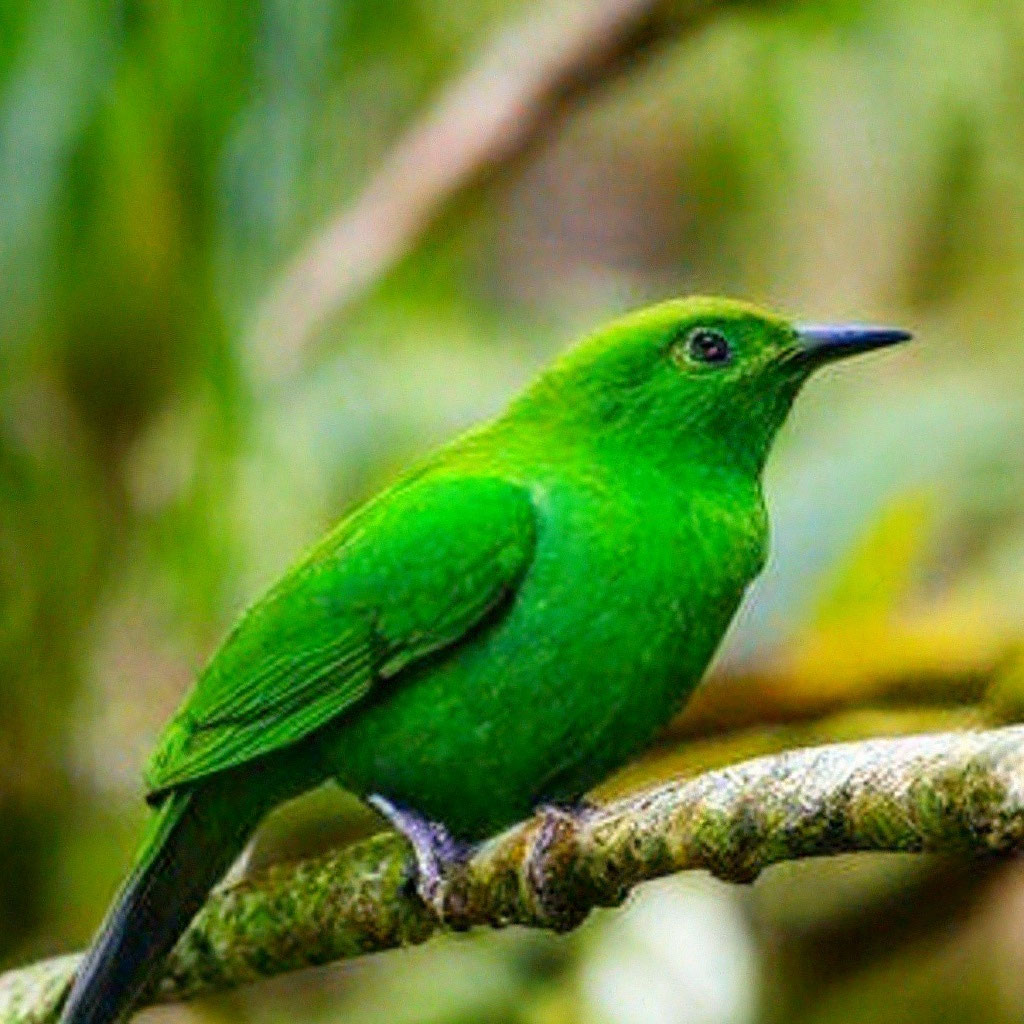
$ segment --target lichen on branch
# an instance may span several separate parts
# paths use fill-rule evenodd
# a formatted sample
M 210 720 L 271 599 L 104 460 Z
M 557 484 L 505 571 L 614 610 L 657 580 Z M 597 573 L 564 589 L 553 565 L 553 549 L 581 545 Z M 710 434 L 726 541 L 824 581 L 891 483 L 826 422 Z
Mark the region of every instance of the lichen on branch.
M 578 925 L 594 907 L 617 905 L 643 880 L 700 868 L 733 882 L 751 882 L 765 868 L 780 861 L 858 851 L 930 851 L 982 857 L 1024 850 L 1024 725 L 985 731 L 943 733 L 822 746 L 764 757 L 644 791 L 601 807 L 544 810 L 482 846 L 446 883 L 444 923 L 421 903 L 412 884 L 414 860 L 405 840 L 389 832 L 317 859 L 277 868 L 214 893 L 172 954 L 147 1002 L 172 1001 L 236 986 L 299 968 L 423 942 L 440 930 L 515 924 L 565 931 Z M 65 955 L 0 975 L 0 1024 L 53 1024 L 79 957 Z

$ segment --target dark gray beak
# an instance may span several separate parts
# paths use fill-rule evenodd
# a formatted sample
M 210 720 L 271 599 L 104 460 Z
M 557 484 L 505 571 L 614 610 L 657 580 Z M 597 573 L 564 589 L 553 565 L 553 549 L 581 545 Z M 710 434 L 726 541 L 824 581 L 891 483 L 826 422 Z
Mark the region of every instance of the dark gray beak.
M 898 328 L 857 324 L 805 324 L 796 326 L 799 350 L 811 361 L 824 362 L 908 341 L 913 336 L 908 332 Z

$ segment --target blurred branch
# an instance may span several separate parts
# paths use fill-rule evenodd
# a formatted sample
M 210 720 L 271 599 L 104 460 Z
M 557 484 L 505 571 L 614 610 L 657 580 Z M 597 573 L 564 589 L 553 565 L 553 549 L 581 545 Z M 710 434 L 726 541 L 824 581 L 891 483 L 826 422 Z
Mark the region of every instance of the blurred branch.
M 684 710 L 671 721 L 659 738 L 659 747 L 673 748 L 684 742 L 734 735 L 747 729 L 815 722 L 840 713 L 861 709 L 904 710 L 980 707 L 994 678 L 998 678 L 998 669 L 987 665 L 970 670 L 922 675 L 864 675 L 844 686 L 810 687 L 802 679 L 786 671 L 720 675 L 705 683 L 694 695 Z
M 750 883 L 765 867 L 784 860 L 857 851 L 934 851 L 976 856 L 1024 850 L 1024 726 L 976 732 L 955 732 L 824 746 L 762 758 L 636 794 L 606 806 L 572 812 L 547 810 L 489 842 L 449 878 L 445 894 L 446 924 L 451 929 L 516 924 L 564 931 L 579 925 L 593 907 L 618 905 L 639 882 L 684 870 L 704 869 L 725 880 Z M 214 894 L 172 955 L 151 1001 L 170 1001 L 242 984 L 289 970 L 425 941 L 443 927 L 413 893 L 411 853 L 404 839 L 388 833 L 316 860 L 280 867 Z M 54 1020 L 78 959 L 69 955 L 0 976 L 0 1024 L 48 1024 Z
M 755 671 L 718 672 L 702 684 L 661 736 L 661 746 L 678 746 L 679 742 L 729 735 L 748 728 L 809 722 L 855 709 L 957 708 L 973 704 L 992 726 L 1017 721 L 1017 665 L 1024 665 L 1020 636 L 989 624 L 992 616 L 976 614 L 961 607 L 936 606 L 915 616 L 896 617 L 887 607 L 877 616 L 849 614 L 838 624 L 810 628 L 771 659 L 763 659 Z M 889 566 L 888 558 L 874 564 Z
M 568 0 L 559 4 L 537 3 L 530 17 L 499 35 L 468 71 L 445 90 L 431 109 L 402 138 L 352 205 L 340 211 L 306 247 L 276 285 L 255 326 L 253 342 L 258 370 L 270 378 L 285 375 L 302 363 L 303 350 L 316 329 L 329 315 L 367 290 L 411 249 L 420 235 L 455 198 L 486 177 L 511 164 L 554 127 L 588 94 L 656 50 L 659 44 L 697 28 L 723 1 L 717 0 Z

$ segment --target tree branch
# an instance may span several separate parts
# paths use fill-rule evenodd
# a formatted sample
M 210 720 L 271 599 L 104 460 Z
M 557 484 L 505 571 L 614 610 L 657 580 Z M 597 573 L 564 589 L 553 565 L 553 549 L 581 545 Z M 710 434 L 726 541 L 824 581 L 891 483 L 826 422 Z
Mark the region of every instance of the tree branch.
M 981 856 L 1024 850 L 1024 725 L 985 731 L 937 734 L 824 746 L 765 757 L 639 793 L 606 806 L 574 812 L 545 811 L 491 841 L 450 878 L 445 894 L 446 926 L 452 929 L 515 924 L 565 931 L 579 925 L 593 907 L 618 905 L 639 882 L 684 870 L 704 869 L 725 880 L 750 883 L 767 866 L 785 860 L 858 851 L 929 851 Z M 173 953 L 149 1001 L 172 1001 L 235 986 L 298 968 L 424 942 L 443 927 L 414 895 L 412 854 L 404 840 L 388 832 L 322 858 L 276 869 L 215 893 Z M 79 958 L 68 955 L 0 975 L 0 1024 L 53 1024 Z
M 522 156 L 540 138 L 552 130 L 583 97 L 657 49 L 658 45 L 702 23 L 723 0 L 564 0 L 560 4 L 539 3 L 525 20 L 496 37 L 466 74 L 450 85 L 421 119 L 399 141 L 353 204 L 341 210 L 305 247 L 274 288 L 255 325 L 252 342 L 260 372 L 273 379 L 300 366 L 306 341 L 326 317 L 364 292 L 402 258 L 453 199 Z

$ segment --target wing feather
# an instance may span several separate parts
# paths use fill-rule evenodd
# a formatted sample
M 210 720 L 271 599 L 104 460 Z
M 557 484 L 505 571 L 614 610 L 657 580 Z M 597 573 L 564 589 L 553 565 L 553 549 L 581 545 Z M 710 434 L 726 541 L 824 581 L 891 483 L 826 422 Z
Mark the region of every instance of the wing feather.
M 295 743 L 332 719 L 355 708 L 368 693 L 420 659 L 453 645 L 513 596 L 532 559 L 535 540 L 534 510 L 528 494 L 519 486 L 491 477 L 422 478 L 365 506 L 318 545 L 240 620 L 168 727 L 150 762 L 146 778 L 151 797 Z

